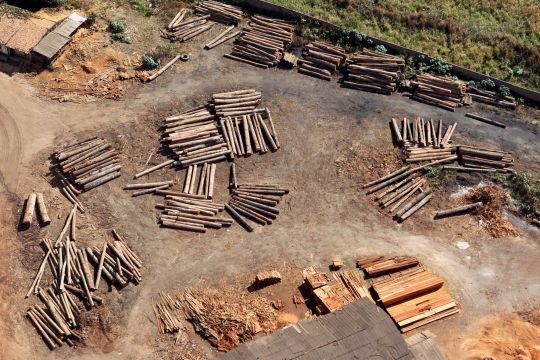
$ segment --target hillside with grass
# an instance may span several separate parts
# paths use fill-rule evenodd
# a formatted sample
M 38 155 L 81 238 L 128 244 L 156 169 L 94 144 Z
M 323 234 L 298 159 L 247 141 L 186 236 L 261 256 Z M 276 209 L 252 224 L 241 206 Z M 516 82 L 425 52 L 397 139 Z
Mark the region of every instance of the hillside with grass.
M 434 57 L 535 90 L 540 90 L 540 2 L 532 0 L 379 0 L 271 0 L 271 2 L 291 8 L 344 27 L 424 52 Z

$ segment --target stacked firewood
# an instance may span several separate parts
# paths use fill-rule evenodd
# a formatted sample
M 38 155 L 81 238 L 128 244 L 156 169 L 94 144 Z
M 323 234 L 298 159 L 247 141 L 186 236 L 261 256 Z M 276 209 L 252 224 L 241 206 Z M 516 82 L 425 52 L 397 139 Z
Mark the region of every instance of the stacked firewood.
M 217 165 L 213 164 L 204 163 L 201 168 L 197 165 L 192 165 L 188 167 L 185 180 L 183 189 L 183 193 L 188 194 L 202 196 L 206 199 L 213 199 L 215 173 Z M 198 169 L 200 169 L 200 174 L 199 179 L 197 184 Z
M 211 29 L 214 24 L 207 22 L 211 15 L 206 15 L 182 21 L 186 13 L 181 11 L 171 22 L 166 29 L 161 29 L 161 36 L 172 41 L 185 41 Z
M 486 90 L 482 90 L 472 87 L 470 87 L 471 94 L 470 95 L 473 101 L 484 103 L 496 106 L 501 107 L 512 109 L 516 109 L 516 102 L 514 98 L 510 96 L 501 96 L 495 92 Z
M 492 149 L 487 149 L 470 146 L 465 146 L 463 145 L 458 147 L 457 151 L 459 158 L 459 162 L 466 168 L 481 169 L 492 170 L 502 172 L 512 172 L 510 168 L 513 164 L 513 157 L 511 153 Z
M 377 297 L 377 303 L 385 309 L 397 324 L 402 332 L 410 331 L 418 327 L 459 312 L 456 302 L 444 287 L 444 280 L 419 264 L 417 259 L 405 257 L 392 258 L 380 257 L 362 259 L 357 262 L 359 267 L 364 269 L 371 279 L 371 285 Z
M 119 155 L 117 150 L 115 149 L 103 139 L 95 137 L 74 144 L 68 145 L 59 150 L 54 153 L 54 157 L 57 163 L 57 167 L 61 172 L 73 185 L 86 191 L 96 187 L 114 179 L 121 175 L 120 171 L 121 167 L 118 159 Z
M 28 310 L 27 315 L 37 331 L 47 344 L 51 350 L 61 346 L 64 342 L 71 346 L 74 340 L 79 340 L 80 336 L 74 329 L 79 328 L 80 324 L 78 320 L 81 309 L 74 300 L 74 296 L 82 301 L 88 309 L 103 303 L 103 298 L 93 293 L 98 289 L 102 277 L 111 285 L 120 288 L 124 287 L 131 281 L 138 284 L 141 280 L 141 273 L 142 261 L 129 247 L 117 232 L 113 230 L 114 242 L 105 242 L 101 249 L 88 247 L 79 249 L 75 246 L 76 234 L 76 207 L 70 213 L 60 234 L 55 243 L 46 238 L 42 243 L 45 253 L 33 282 L 26 296 L 35 293 L 44 304 L 45 308 L 35 305 Z M 45 289 L 39 286 L 48 263 L 53 277 L 53 284 Z
M 344 64 L 347 56 L 343 48 L 330 44 L 319 42 L 312 42 L 306 46 L 303 54 L 304 58 L 298 61 L 298 70 L 300 73 L 312 76 L 329 81 L 331 80 L 331 75 Z
M 411 81 L 414 91 L 411 98 L 429 104 L 437 106 L 450 111 L 455 111 L 456 107 L 461 107 L 465 105 L 470 105 L 472 101 L 469 94 L 467 92 L 468 89 L 467 84 L 459 80 L 455 80 L 450 77 L 436 75 L 424 73 L 416 76 L 415 80 Z
M 51 220 L 48 214 L 44 198 L 42 193 L 31 193 L 26 201 L 25 210 L 22 218 L 21 225 L 22 228 L 26 229 L 30 227 L 33 221 L 34 215 L 36 208 L 39 215 L 39 219 L 42 226 L 46 226 L 50 224 Z
M 205 233 L 207 228 L 211 228 L 218 229 L 232 224 L 232 220 L 218 217 L 218 213 L 224 209 L 224 205 L 214 203 L 209 199 L 205 199 L 205 195 L 199 195 L 187 194 L 180 192 L 165 190 L 156 190 L 155 194 L 165 196 L 165 201 L 161 204 L 157 204 L 155 207 L 161 210 L 159 221 L 163 227 L 194 232 Z
M 211 0 L 206 0 L 195 6 L 195 11 L 200 14 L 207 15 L 209 16 L 211 20 L 227 24 L 236 24 L 240 22 L 242 18 L 242 10 L 238 7 Z
M 236 184 L 236 188 L 233 189 L 231 199 L 228 204 L 225 204 L 225 208 L 236 221 L 248 231 L 253 231 L 253 227 L 245 218 L 249 219 L 262 225 L 269 225 L 276 219 L 279 213 L 277 206 L 283 195 L 288 194 L 289 190 L 278 185 L 268 184 Z
M 273 19 L 260 16 L 253 16 L 247 27 L 243 29 L 232 50 L 231 54 L 226 54 L 225 57 L 259 67 L 264 68 L 275 66 L 280 62 L 288 45 L 292 42 L 292 35 L 294 30 L 294 26 L 282 20 Z
M 174 164 L 183 167 L 189 165 L 217 162 L 225 159 L 230 152 L 226 143 L 220 133 L 213 114 L 211 114 L 207 106 L 202 106 L 165 119 L 165 124 L 162 139 L 163 146 L 173 152 L 177 160 Z
M 347 63 L 346 68 L 346 79 L 342 82 L 342 86 L 350 88 L 390 95 L 397 87 L 397 81 L 401 73 L 405 67 L 405 60 L 401 57 L 386 54 L 366 49 L 353 54 Z

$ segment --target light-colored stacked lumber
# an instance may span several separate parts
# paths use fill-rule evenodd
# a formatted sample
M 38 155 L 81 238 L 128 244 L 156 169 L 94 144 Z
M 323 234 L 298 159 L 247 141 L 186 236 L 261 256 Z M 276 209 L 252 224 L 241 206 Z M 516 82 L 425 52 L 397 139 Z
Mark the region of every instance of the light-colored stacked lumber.
M 387 274 L 396 272 L 405 269 L 417 266 L 419 262 L 416 258 L 412 257 L 402 256 L 390 257 L 382 256 L 377 257 L 363 258 L 356 260 L 357 266 L 365 271 L 367 275 L 371 277 L 375 277 Z
M 463 146 L 458 147 L 457 154 L 458 152 L 460 163 L 465 167 L 483 169 L 492 169 L 501 172 L 511 172 L 510 166 L 513 166 L 513 157 L 511 153 L 492 149 L 488 149 L 470 146 Z
M 197 13 L 209 16 L 211 20 L 222 23 L 227 24 L 236 24 L 240 22 L 242 18 L 242 10 L 238 7 L 232 5 L 226 4 L 217 1 L 207 0 L 202 2 L 195 6 L 195 10 Z
M 214 187 L 216 164 L 211 164 L 205 163 L 201 166 L 197 165 L 192 165 L 187 168 L 185 181 L 184 182 L 183 193 L 188 194 L 201 196 L 205 199 L 213 199 Z
M 178 333 L 182 331 L 183 327 L 181 322 L 184 317 L 181 305 L 178 300 L 167 294 L 160 292 L 159 295 L 159 299 L 153 301 L 153 308 L 156 319 L 156 323 L 161 334 L 170 333 Z
M 248 24 L 242 31 L 237 39 L 230 55 L 226 53 L 225 57 L 259 67 L 264 68 L 272 67 L 278 65 L 282 58 L 287 47 L 292 41 L 292 35 L 294 30 L 294 26 L 282 20 L 273 19 L 260 16 L 254 16 Z
M 416 76 L 415 80 L 411 81 L 414 91 L 411 98 L 428 104 L 437 106 L 450 111 L 455 111 L 455 109 L 471 103 L 470 96 L 467 92 L 468 89 L 467 84 L 459 80 L 455 80 L 450 77 L 424 73 Z
M 177 160 L 174 164 L 182 167 L 199 164 L 216 162 L 225 160 L 230 152 L 220 132 L 212 114 L 206 106 L 202 106 L 197 108 L 172 116 L 166 118 L 161 141 L 164 147 L 168 148 L 174 155 Z
M 210 17 L 210 15 L 206 15 L 189 19 L 182 22 L 181 21 L 184 17 L 185 13 L 176 20 L 173 25 L 161 30 L 161 36 L 172 41 L 180 41 L 182 42 L 190 39 L 200 34 L 209 30 L 213 27 L 214 23 L 209 23 L 208 20 Z
M 165 198 L 164 202 L 155 206 L 162 211 L 159 220 L 161 226 L 174 229 L 202 233 L 206 232 L 207 228 L 218 229 L 232 224 L 232 220 L 218 217 L 218 213 L 224 209 L 224 205 L 214 203 L 203 195 L 196 195 L 167 190 L 156 190 L 156 195 L 163 195 Z
M 515 109 L 517 105 L 515 99 L 510 96 L 501 96 L 495 92 L 490 91 L 486 90 L 481 90 L 474 87 L 470 88 L 471 93 L 470 95 L 473 101 L 484 103 L 504 108 Z
M 326 43 L 318 42 L 315 41 L 307 45 L 304 50 L 303 59 L 298 59 L 298 71 L 303 74 L 319 78 L 325 80 L 330 81 L 333 73 L 343 65 L 347 57 L 344 49 L 340 47 Z
M 69 179 L 69 182 L 76 187 L 86 191 L 101 185 L 120 176 L 121 166 L 118 159 L 119 155 L 117 150 L 115 149 L 103 139 L 99 138 L 92 138 L 87 140 L 66 146 L 54 153 L 54 157 L 58 167 L 65 179 Z
M 346 65 L 346 79 L 342 82 L 342 86 L 350 88 L 390 95 L 397 87 L 397 81 L 401 73 L 405 67 L 405 60 L 398 56 L 389 55 L 366 49 L 364 49 L 351 56 Z
M 241 225 L 249 231 L 253 230 L 246 220 L 247 219 L 262 225 L 270 225 L 276 219 L 279 214 L 277 206 L 283 195 L 288 194 L 289 190 L 278 185 L 268 184 L 238 184 L 237 188 L 233 190 L 231 198 L 226 208 L 234 219 Z
M 46 226 L 50 224 L 51 220 L 48 214 L 44 198 L 42 193 L 31 193 L 26 200 L 25 209 L 21 222 L 21 227 L 24 229 L 28 229 L 33 222 L 34 216 L 37 208 L 38 217 L 40 222 L 42 226 Z

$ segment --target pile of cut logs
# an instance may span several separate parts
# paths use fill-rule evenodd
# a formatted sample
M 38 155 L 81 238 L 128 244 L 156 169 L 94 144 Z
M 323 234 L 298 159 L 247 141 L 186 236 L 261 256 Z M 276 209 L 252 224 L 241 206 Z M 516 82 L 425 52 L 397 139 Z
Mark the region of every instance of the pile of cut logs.
M 347 56 L 343 48 L 330 44 L 319 42 L 313 42 L 305 46 L 303 54 L 304 58 L 297 61 L 298 65 L 298 71 L 303 74 L 316 77 L 324 80 L 331 81 L 331 75 L 344 64 Z
M 261 111 L 261 109 L 255 109 L 261 103 L 262 97 L 262 93 L 253 89 L 246 89 L 244 90 L 240 90 L 222 93 L 216 93 L 212 95 L 212 100 L 210 104 L 210 108 L 219 118 L 231 116 L 239 116 L 253 113 L 256 111 Z
M 232 220 L 218 217 L 218 213 L 224 209 L 224 205 L 214 203 L 209 199 L 205 199 L 205 195 L 199 195 L 187 194 L 180 192 L 165 190 L 156 190 L 154 194 L 166 196 L 163 204 L 157 204 L 155 207 L 162 210 L 159 220 L 162 226 L 173 229 L 203 233 L 205 233 L 207 228 L 211 228 L 218 229 L 232 224 Z
M 213 199 L 215 173 L 217 165 L 213 164 L 204 163 L 202 167 L 200 167 L 197 165 L 192 165 L 188 167 L 185 180 L 183 189 L 183 193 L 193 195 L 204 196 L 204 199 Z M 198 184 L 197 183 L 197 176 L 199 168 L 200 168 L 200 174 Z
M 401 73 L 405 67 L 405 60 L 398 56 L 390 55 L 367 49 L 363 50 L 352 55 L 348 61 L 346 67 L 346 79 L 342 81 L 342 86 L 350 88 L 390 95 L 397 87 L 397 81 Z
M 506 96 L 502 97 L 495 92 L 486 90 L 481 90 L 470 86 L 470 95 L 473 101 L 484 103 L 500 107 L 512 109 L 516 109 L 516 102 L 514 98 L 510 96 Z
M 206 15 L 192 18 L 182 22 L 188 10 L 182 9 L 169 24 L 166 28 L 161 30 L 161 36 L 172 41 L 186 41 L 212 28 L 214 24 L 207 22 L 211 15 Z
M 457 151 L 460 163 L 466 168 L 471 169 L 479 169 L 476 171 L 488 170 L 488 172 L 492 171 L 505 172 L 509 172 L 513 171 L 509 167 L 513 166 L 513 158 L 511 153 L 497 150 L 480 148 L 471 146 L 466 146 L 462 145 L 458 147 Z M 450 168 L 446 167 L 444 168 L 448 169 Z
M 161 190 L 166 189 L 173 185 L 174 182 L 172 180 L 166 181 L 150 183 L 144 183 L 128 184 L 123 188 L 126 190 L 139 190 L 132 193 L 133 197 L 142 195 L 147 194 L 155 193 L 156 190 Z
M 43 195 L 42 193 L 31 193 L 26 201 L 25 210 L 22 218 L 21 225 L 22 228 L 26 229 L 30 227 L 33 221 L 34 215 L 36 208 L 37 208 L 41 225 L 45 226 L 49 225 L 51 221 L 49 216 L 47 210 Z
M 89 190 L 103 184 L 120 176 L 120 172 L 121 166 L 118 159 L 118 151 L 115 149 L 103 139 L 95 137 L 66 146 L 54 153 L 54 157 L 58 167 L 65 179 L 69 179 L 69 182 L 85 191 Z M 66 189 L 71 190 L 70 186 L 65 186 Z
M 411 81 L 414 91 L 411 98 L 428 104 L 437 106 L 450 111 L 455 111 L 456 107 L 461 107 L 465 105 L 470 105 L 472 101 L 470 96 L 467 92 L 468 89 L 467 84 L 459 80 L 455 80 L 450 77 L 441 76 L 437 75 L 424 73 L 416 76 L 415 80 Z
M 279 211 L 276 207 L 283 195 L 287 194 L 290 191 L 278 185 L 266 184 L 235 184 L 232 193 L 231 199 L 228 204 L 225 204 L 225 208 L 236 221 L 248 231 L 253 231 L 253 227 L 245 218 L 249 219 L 262 225 L 270 225 L 277 217 Z
M 292 41 L 292 35 L 295 27 L 286 21 L 257 16 L 253 16 L 247 27 L 243 29 L 232 50 L 231 54 L 226 54 L 225 57 L 259 67 L 266 68 L 278 65 L 282 58 L 287 47 Z
M 45 306 L 34 305 L 27 311 L 27 316 L 51 350 L 61 346 L 64 342 L 71 346 L 74 340 L 78 340 L 82 337 L 74 330 L 80 326 L 78 320 L 81 309 L 75 301 L 74 296 L 80 299 L 88 309 L 102 303 L 103 299 L 93 292 L 98 289 L 102 277 L 112 286 L 123 288 L 131 281 L 138 284 L 141 280 L 142 261 L 129 247 L 117 232 L 113 230 L 114 242 L 105 242 L 101 249 L 88 247 L 79 250 L 75 244 L 76 236 L 76 207 L 70 213 L 62 230 L 55 243 L 47 239 L 42 241 L 45 253 L 33 282 L 26 296 L 36 293 Z M 52 285 L 45 289 L 39 286 L 48 263 L 54 279 Z
M 235 24 L 239 23 L 242 19 L 242 10 L 238 7 L 231 5 L 222 3 L 217 1 L 210 0 L 206 0 L 195 6 L 195 11 L 200 14 L 207 15 L 214 21 L 226 24 Z
M 402 332 L 410 331 L 418 327 L 459 312 L 456 302 L 443 286 L 445 280 L 424 268 L 415 258 L 396 258 L 377 257 L 358 260 L 357 265 L 366 271 L 371 280 L 371 285 L 377 297 L 377 303 L 384 307 L 397 324 Z

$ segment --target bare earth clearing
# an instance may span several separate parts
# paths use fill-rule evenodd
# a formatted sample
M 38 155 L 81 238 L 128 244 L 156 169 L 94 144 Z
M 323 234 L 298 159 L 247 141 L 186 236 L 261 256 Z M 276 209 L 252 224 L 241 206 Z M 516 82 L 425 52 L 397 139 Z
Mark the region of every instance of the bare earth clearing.
M 433 212 L 451 203 L 450 194 L 458 190 L 458 183 L 467 186 L 477 182 L 473 177 L 459 176 L 441 189 L 431 203 L 401 226 L 382 214 L 362 192 L 359 185 L 395 169 L 396 153 L 391 144 L 388 123 L 391 117 L 420 116 L 459 123 L 455 135 L 455 143 L 478 143 L 514 152 L 517 169 L 526 169 L 540 176 L 539 113 L 530 109 L 527 115 L 476 105 L 470 110 L 509 124 L 504 130 L 466 118 L 462 110 L 452 113 L 412 101 L 401 95 L 383 96 L 339 88 L 336 82 L 326 82 L 281 69 L 262 70 L 223 59 L 221 55 L 228 50 L 228 45 L 193 57 L 189 64 L 179 64 L 152 83 L 134 88 L 123 101 L 104 101 L 83 105 L 38 101 L 32 88 L 19 79 L 0 75 L 0 151 L 2 231 L 0 249 L 0 359 L 109 358 L 140 359 L 174 357 L 174 339 L 158 337 L 150 301 L 157 292 L 181 288 L 202 278 L 214 283 L 224 281 L 247 286 L 256 270 L 288 267 L 290 276 L 298 276 L 302 267 L 315 264 L 324 268 L 333 257 L 342 257 L 350 267 L 358 256 L 377 254 L 404 254 L 415 256 L 443 277 L 462 308 L 462 313 L 427 326 L 435 333 L 442 348 L 451 360 L 465 358 L 463 350 L 479 349 L 465 340 L 477 330 L 477 321 L 494 314 L 529 309 L 537 305 L 540 298 L 539 261 L 540 231 L 509 214 L 521 237 L 494 239 L 470 217 L 432 221 Z M 241 159 L 237 162 L 240 180 L 252 182 L 259 180 L 286 185 L 292 190 L 280 205 L 281 215 L 273 225 L 248 233 L 237 225 L 225 230 L 198 235 L 157 228 L 154 206 L 157 200 L 151 196 L 132 198 L 122 188 L 137 170 L 142 170 L 150 152 L 157 149 L 159 136 L 156 126 L 165 114 L 205 102 L 213 92 L 232 90 L 241 88 L 255 88 L 262 91 L 264 105 L 271 109 L 283 147 L 275 153 Z M 83 346 L 50 352 L 24 318 L 25 309 L 33 302 L 24 299 L 41 256 L 37 241 L 44 237 L 54 238 L 71 206 L 49 183 L 49 157 L 55 146 L 91 134 L 106 137 L 122 150 L 123 177 L 79 197 L 89 209 L 80 219 L 82 242 L 90 244 L 101 242 L 111 228 L 119 230 L 146 263 L 142 284 L 105 294 L 105 306 L 87 313 L 88 339 Z M 15 229 L 24 197 L 32 190 L 42 191 L 48 200 L 53 224 L 48 228 L 17 233 Z M 359 165 L 347 170 L 349 176 L 338 176 L 335 162 L 352 148 L 358 150 Z M 217 201 L 227 200 L 228 164 L 217 165 L 216 184 Z M 181 183 L 185 174 L 168 169 L 151 174 L 147 179 L 153 180 L 178 178 Z M 471 245 L 466 251 L 456 248 L 456 241 L 466 241 Z M 295 288 L 291 285 L 284 298 L 288 303 Z M 164 160 L 156 154 L 150 163 L 157 164 Z M 377 167 L 383 158 L 388 162 L 388 168 Z

